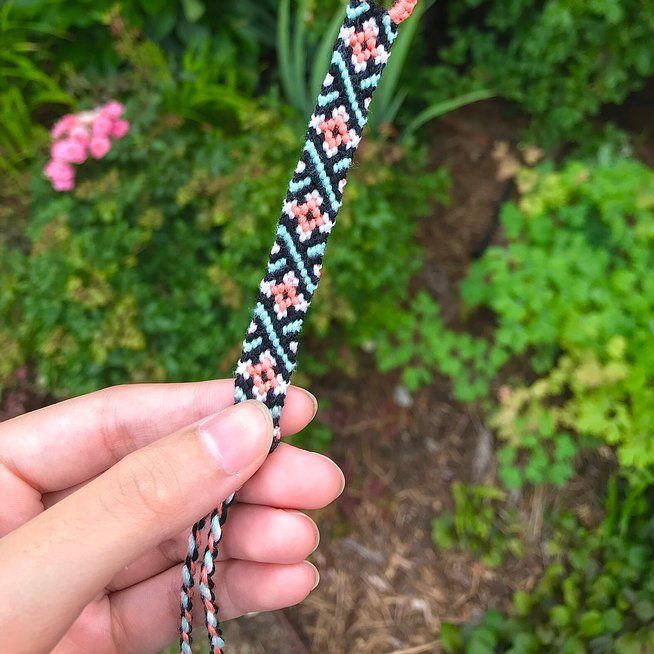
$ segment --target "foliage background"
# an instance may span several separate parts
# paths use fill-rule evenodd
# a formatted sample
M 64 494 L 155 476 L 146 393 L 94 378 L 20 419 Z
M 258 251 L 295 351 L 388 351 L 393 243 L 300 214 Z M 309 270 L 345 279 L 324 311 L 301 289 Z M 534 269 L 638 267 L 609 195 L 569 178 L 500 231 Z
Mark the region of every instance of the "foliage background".
M 517 593 L 508 612 L 491 611 L 466 625 L 441 625 L 441 645 L 447 652 L 581 652 L 630 654 L 654 650 L 651 498 L 654 457 L 653 310 L 654 172 L 633 152 L 631 136 L 611 125 L 605 117 L 650 84 L 654 68 L 654 6 L 640 0 L 467 0 L 424 2 L 403 30 L 375 104 L 370 129 L 353 173 L 309 324 L 301 370 L 316 379 L 337 366 L 340 374 L 363 376 L 372 364 L 412 394 L 443 377 L 450 379 L 453 398 L 480 413 L 493 433 L 497 474 L 484 485 L 453 484 L 451 510 L 437 514 L 431 527 L 436 548 L 465 550 L 491 568 L 526 555 L 519 503 L 534 493 L 549 497 L 551 512 L 542 549 L 543 574 L 529 597 Z M 342 9 L 338 0 L 241 0 L 228 6 L 196 0 L 15 0 L 0 7 L 0 172 L 0 387 L 6 391 L 26 369 L 35 372 L 38 392 L 60 397 L 128 381 L 204 379 L 231 372 L 285 188 Z M 516 120 L 514 139 L 541 153 L 514 170 L 510 198 L 499 210 L 499 233 L 464 275 L 456 321 L 449 320 L 420 278 L 424 252 L 415 235 L 437 206 L 450 203 L 450 173 L 428 164 L 439 143 L 431 141 L 429 122 L 463 105 L 491 98 Z M 104 160 L 82 165 L 76 190 L 56 195 L 41 174 L 48 147 L 48 127 L 63 113 L 90 108 L 113 97 L 125 101 L 132 130 Z M 585 459 L 602 452 L 612 461 L 602 520 L 583 526 L 559 502 Z M 304 437 L 304 445 L 325 447 L 332 435 L 321 426 Z M 484 315 L 483 334 L 474 327 Z

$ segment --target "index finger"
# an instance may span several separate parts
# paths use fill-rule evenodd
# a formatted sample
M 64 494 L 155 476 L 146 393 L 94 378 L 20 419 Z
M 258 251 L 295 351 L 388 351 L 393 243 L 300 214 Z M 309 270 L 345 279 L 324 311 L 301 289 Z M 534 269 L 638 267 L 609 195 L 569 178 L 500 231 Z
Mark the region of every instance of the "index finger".
M 0 424 L 0 461 L 17 477 L 25 481 L 41 493 L 65 489 L 85 481 L 105 471 L 129 453 L 233 404 L 234 380 L 216 380 L 196 383 L 140 384 L 113 387 L 75 398 L 17 417 Z M 297 387 L 289 387 L 280 427 L 284 435 L 294 434 L 308 424 L 315 413 L 316 401 L 311 394 Z

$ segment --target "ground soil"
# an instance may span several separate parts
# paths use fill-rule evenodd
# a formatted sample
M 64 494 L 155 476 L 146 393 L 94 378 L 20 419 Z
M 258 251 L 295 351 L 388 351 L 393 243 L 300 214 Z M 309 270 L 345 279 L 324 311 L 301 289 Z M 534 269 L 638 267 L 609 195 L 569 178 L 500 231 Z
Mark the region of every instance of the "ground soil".
M 442 380 L 416 394 L 410 407 L 397 405 L 397 380 L 392 376 L 362 375 L 357 378 L 329 377 L 312 388 L 319 398 L 327 398 L 330 406 L 320 410 L 319 419 L 333 429 L 334 437 L 328 452 L 343 468 L 349 482 L 346 491 L 334 505 L 314 515 L 322 530 L 322 542 L 313 557 L 323 576 L 319 587 L 301 606 L 279 612 L 246 617 L 227 626 L 231 654 L 344 654 L 413 654 L 439 652 L 438 635 L 441 621 L 464 621 L 490 607 L 505 608 L 514 589 L 531 587 L 540 569 L 536 546 L 521 562 L 510 561 L 493 571 L 464 553 L 436 551 L 430 537 L 431 519 L 450 505 L 450 486 L 453 481 L 482 482 L 492 477 L 492 437 L 477 414 L 453 401 L 447 383 Z M 498 238 L 497 217 L 500 203 L 512 193 L 510 179 L 497 174 L 502 165 L 497 143 L 503 142 L 504 159 L 515 151 L 514 136 L 520 128 L 501 103 L 487 102 L 455 112 L 433 125 L 429 134 L 431 167 L 447 166 L 453 181 L 451 206 L 434 206 L 433 214 L 420 223 L 419 238 L 424 250 L 425 266 L 417 283 L 436 295 L 450 324 L 458 320 L 457 284 L 473 259 Z M 48 401 L 32 391 L 33 385 L 26 374 L 3 396 L 0 421 L 41 405 Z M 490 317 L 478 317 L 480 331 L 489 324 Z
M 441 621 L 463 621 L 474 617 L 488 607 L 505 608 L 515 589 L 531 588 L 540 570 L 537 543 L 522 561 L 509 561 L 494 571 L 463 553 L 436 551 L 430 536 L 432 518 L 450 506 L 450 487 L 453 481 L 481 482 L 491 477 L 492 437 L 477 414 L 454 401 L 444 379 L 418 393 L 409 408 L 397 405 L 397 379 L 376 375 L 350 379 L 336 377 L 323 380 L 314 391 L 329 400 L 329 407 L 319 411 L 319 419 L 333 429 L 334 438 L 328 452 L 343 468 L 349 483 L 342 497 L 331 507 L 314 515 L 322 530 L 322 542 L 313 557 L 322 574 L 321 584 L 301 606 L 274 614 L 251 616 L 228 626 L 233 654 L 269 653 L 310 654 L 412 654 L 440 652 L 438 636 Z M 419 239 L 424 251 L 425 264 L 417 283 L 437 297 L 449 324 L 458 322 L 458 283 L 472 260 L 489 244 L 502 238 L 497 225 L 498 206 L 512 193 L 511 181 L 497 173 L 502 163 L 497 144 L 506 142 L 509 154 L 517 151 L 512 139 L 520 129 L 501 104 L 492 102 L 459 110 L 433 125 L 430 135 L 430 166 L 448 168 L 453 182 L 450 207 L 438 207 L 420 224 Z M 491 317 L 478 316 L 476 328 L 483 330 Z

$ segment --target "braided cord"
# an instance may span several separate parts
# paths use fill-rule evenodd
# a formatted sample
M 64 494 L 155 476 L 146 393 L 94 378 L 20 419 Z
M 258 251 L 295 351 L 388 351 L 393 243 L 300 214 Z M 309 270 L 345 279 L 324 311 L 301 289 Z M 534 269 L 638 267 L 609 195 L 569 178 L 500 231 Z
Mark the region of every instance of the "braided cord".
M 219 509 L 214 509 L 210 515 L 208 539 L 203 558 L 199 585 L 205 611 L 205 623 L 207 630 L 210 650 L 211 654 L 220 654 L 224 645 L 222 630 L 218 618 L 218 607 L 214 591 L 215 581 L 214 583 L 215 563 L 219 549 L 219 544 L 222 538 L 222 527 L 227 520 L 228 510 L 234 500 L 235 495 L 233 494 L 224 501 Z
M 199 543 L 202 531 L 206 521 L 204 518 L 193 525 L 188 541 L 188 547 L 187 554 L 182 569 L 182 578 L 180 627 L 179 629 L 180 635 L 179 646 L 181 654 L 192 654 L 191 646 L 192 642 L 192 611 L 193 607 L 192 598 L 192 594 L 199 550 Z
M 274 428 L 271 453 L 280 440 L 280 418 L 292 372 L 296 366 L 299 334 L 312 297 L 319 282 L 326 244 L 341 205 L 347 174 L 366 122 L 372 95 L 378 84 L 397 34 L 397 26 L 411 14 L 418 0 L 398 0 L 389 12 L 376 6 L 369 0 L 350 0 L 325 79 L 310 121 L 303 150 L 288 188 L 265 275 L 260 285 L 258 298 L 235 372 L 235 403 L 255 399 L 265 404 L 271 412 Z M 201 563 L 199 586 L 203 604 L 211 654 L 221 654 L 224 644 L 214 589 L 215 563 L 229 507 L 234 501 L 233 495 L 207 517 L 193 526 L 182 574 L 180 645 L 180 654 L 192 654 L 191 621 L 193 579 L 198 555 L 198 536 L 208 520 L 207 543 Z

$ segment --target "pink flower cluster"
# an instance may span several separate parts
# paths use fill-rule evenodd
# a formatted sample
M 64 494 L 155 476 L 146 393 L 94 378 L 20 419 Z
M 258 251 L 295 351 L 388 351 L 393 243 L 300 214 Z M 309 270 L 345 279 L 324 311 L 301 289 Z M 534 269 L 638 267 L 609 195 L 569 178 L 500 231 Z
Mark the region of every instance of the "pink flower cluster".
M 125 108 L 120 102 L 112 101 L 91 111 L 65 115 L 55 123 L 51 130 L 52 143 L 50 152 L 51 157 L 44 169 L 45 174 L 51 182 L 54 189 L 58 191 L 71 191 L 75 184 L 75 170 L 72 164 L 83 164 L 89 156 L 95 159 L 102 159 L 112 147 L 112 140 L 122 139 L 130 129 L 129 122 L 121 118 Z

